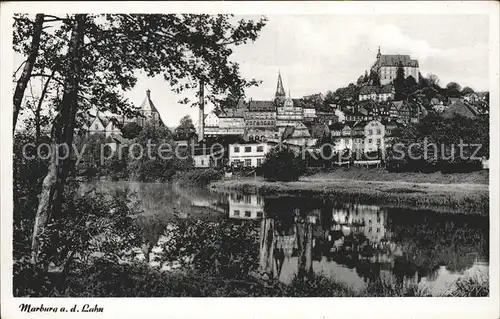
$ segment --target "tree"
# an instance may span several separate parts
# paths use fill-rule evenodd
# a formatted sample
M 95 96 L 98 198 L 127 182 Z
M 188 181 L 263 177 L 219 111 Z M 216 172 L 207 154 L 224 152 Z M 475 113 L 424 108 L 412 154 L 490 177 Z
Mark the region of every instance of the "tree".
M 446 85 L 446 96 L 449 97 L 460 97 L 461 86 L 457 83 L 455 82 L 451 82 Z
M 302 159 L 300 154 L 296 155 L 290 148 L 275 147 L 271 151 L 267 153 L 261 169 L 263 175 L 266 180 L 277 181 L 291 181 L 298 180 L 305 170 L 305 161 Z
M 192 120 L 190 116 L 189 115 L 185 115 L 185 116 L 181 118 L 179 126 L 175 129 L 175 134 L 177 138 L 184 139 L 188 139 L 192 137 L 196 130 Z
M 37 57 L 39 53 L 40 39 L 41 37 L 44 19 L 44 14 L 37 14 L 36 19 L 32 26 L 33 29 L 31 35 L 32 40 L 28 50 L 28 56 L 24 64 L 23 72 L 17 82 L 13 98 L 14 111 L 13 116 L 13 130 L 14 132 L 20 110 L 25 90 L 30 79 L 35 62 Z
M 143 70 L 149 77 L 162 74 L 175 92 L 198 88 L 199 83 L 203 83 L 207 87 L 205 98 L 215 101 L 229 92 L 243 92 L 246 87 L 258 84 L 255 80 L 247 81 L 241 77 L 238 64 L 230 60 L 233 47 L 255 40 L 266 21 L 265 17 L 258 22 L 243 20 L 232 23 L 231 16 L 225 15 L 115 15 L 111 14 L 93 15 L 78 14 L 66 17 L 54 33 L 62 40 L 69 32 L 70 40 L 56 50 L 43 52 L 45 62 L 61 59 L 60 79 L 63 93 L 61 101 L 57 106 L 57 114 L 53 124 L 51 136 L 53 149 L 71 149 L 74 129 L 77 124 L 76 118 L 91 106 L 120 115 L 137 115 L 136 111 L 121 93 L 133 87 L 137 80 L 135 75 L 137 70 Z M 32 252 L 35 260 L 38 253 L 40 235 L 51 218 L 61 218 L 64 188 L 70 168 L 70 160 L 58 160 L 53 155 L 41 190 L 33 236 Z M 46 63 L 47 67 L 52 67 L 51 63 Z M 186 98 L 183 102 L 190 103 Z
M 400 62 L 398 65 L 397 73 L 396 74 L 396 78 L 394 79 L 395 99 L 397 101 L 402 100 L 406 98 L 405 81 L 405 75 L 402 63 Z
M 427 75 L 428 81 L 430 85 L 437 87 L 439 87 L 439 83 L 440 81 L 437 75 L 431 73 Z
M 369 81 L 371 84 L 372 85 L 377 86 L 381 86 L 380 79 L 378 72 L 371 70 L 370 73 L 369 77 Z
M 410 75 L 405 80 L 405 90 L 407 94 L 410 94 L 414 92 L 418 87 L 418 85 L 414 77 Z
M 461 92 L 461 95 L 464 96 L 474 93 L 474 90 L 471 88 L 467 86 L 463 88 Z
M 140 133 L 142 131 L 142 127 L 137 123 L 135 122 L 132 122 L 125 124 L 121 130 L 123 137 L 129 139 L 133 139 L 137 137 Z
M 80 14 L 75 16 L 67 55 L 68 67 L 68 72 L 65 79 L 63 98 L 61 103 L 58 108 L 59 112 L 54 122 L 51 134 L 52 144 L 51 144 L 53 152 L 61 151 L 61 146 L 66 145 L 65 155 L 69 155 L 69 146 L 72 145 L 73 138 L 75 117 L 78 105 L 78 97 L 79 75 L 82 65 L 80 56 L 82 49 L 86 19 L 86 15 Z M 35 262 L 38 257 L 40 241 L 40 236 L 51 217 L 60 212 L 62 208 L 64 187 L 70 169 L 69 165 L 70 161 L 69 156 L 61 161 L 54 154 L 51 159 L 46 177 L 44 179 L 38 207 L 36 215 L 32 239 L 32 257 Z

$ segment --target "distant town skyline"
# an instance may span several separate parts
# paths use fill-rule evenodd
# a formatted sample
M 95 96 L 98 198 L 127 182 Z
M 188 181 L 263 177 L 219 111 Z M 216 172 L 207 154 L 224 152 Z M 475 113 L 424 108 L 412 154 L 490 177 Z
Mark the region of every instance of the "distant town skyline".
M 260 86 L 247 89 L 245 99 L 268 100 L 274 97 L 278 72 L 281 72 L 286 93 L 296 98 L 315 93 L 322 93 L 355 83 L 359 76 L 371 67 L 375 61 L 379 45 L 383 54 L 406 54 L 419 61 L 420 73 L 425 76 L 432 72 L 439 77 L 441 87 L 452 81 L 479 91 L 489 90 L 489 20 L 487 15 L 281 15 L 267 15 L 268 21 L 257 40 L 234 48 L 232 60 L 239 63 L 243 77 L 262 81 Z M 146 90 L 151 90 L 151 96 L 165 124 L 170 127 L 177 126 L 183 116 L 190 115 L 195 123 L 198 118 L 197 109 L 177 103 L 184 97 L 193 98 L 195 92 L 185 92 L 182 96 L 171 92 L 168 84 L 161 75 L 152 79 L 140 73 L 136 86 L 124 94 L 134 105 L 139 106 L 146 96 Z M 236 19 L 259 19 L 261 16 L 248 16 L 236 15 Z M 24 59 L 16 54 L 14 66 L 19 65 Z M 204 112 L 209 113 L 214 107 L 208 104 Z
M 375 61 L 379 45 L 383 54 L 407 54 L 419 61 L 421 74 L 425 76 L 429 73 L 434 73 L 439 77 L 441 87 L 452 81 L 480 91 L 489 89 L 489 77 L 488 70 L 489 22 L 487 16 L 477 15 L 392 15 L 370 16 L 358 15 L 354 16 L 316 15 L 267 15 L 268 21 L 257 40 L 235 48 L 233 59 L 240 64 L 242 75 L 247 78 L 254 78 L 262 81 L 261 85 L 247 90 L 246 99 L 268 100 L 273 98 L 279 70 L 281 72 L 286 92 L 296 98 L 315 93 L 324 93 L 356 82 L 357 78 L 370 68 Z M 126 94 L 137 106 L 142 102 L 148 89 L 163 119 L 168 126 L 176 126 L 184 115 L 189 114 L 196 123 L 198 110 L 176 103 L 181 97 L 169 91 L 169 87 L 162 77 L 150 78 L 141 75 L 135 88 Z M 260 16 L 237 16 L 235 18 L 258 19 Z M 206 113 L 211 110 L 213 106 L 207 106 Z

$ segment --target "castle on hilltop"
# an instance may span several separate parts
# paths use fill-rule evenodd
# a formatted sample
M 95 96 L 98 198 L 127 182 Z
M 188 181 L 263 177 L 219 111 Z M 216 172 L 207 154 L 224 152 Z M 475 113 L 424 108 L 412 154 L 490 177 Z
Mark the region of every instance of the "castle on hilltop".
M 418 60 L 411 59 L 409 55 L 382 55 L 379 46 L 375 64 L 371 67 L 371 71 L 375 72 L 379 77 L 381 85 L 390 84 L 395 79 L 397 74 L 397 70 L 400 65 L 403 67 L 405 74 L 405 78 L 412 76 L 418 83 L 419 79 L 419 65 Z

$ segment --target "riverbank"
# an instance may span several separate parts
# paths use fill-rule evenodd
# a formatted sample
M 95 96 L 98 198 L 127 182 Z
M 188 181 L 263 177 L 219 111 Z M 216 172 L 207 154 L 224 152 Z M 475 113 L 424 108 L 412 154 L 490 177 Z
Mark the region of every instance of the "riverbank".
M 430 209 L 443 212 L 487 215 L 489 211 L 489 195 L 488 172 L 479 172 L 460 174 L 447 174 L 435 173 L 431 174 L 413 173 L 389 173 L 384 170 L 370 169 L 352 169 L 347 171 L 343 170 L 336 170 L 332 172 L 322 172 L 302 177 L 299 181 L 291 182 L 269 182 L 260 177 L 252 178 L 226 179 L 211 183 L 210 187 L 217 191 L 227 191 L 234 190 L 249 194 L 259 193 L 268 196 L 321 196 L 335 197 L 343 201 L 368 203 L 391 207 L 395 207 L 419 209 Z

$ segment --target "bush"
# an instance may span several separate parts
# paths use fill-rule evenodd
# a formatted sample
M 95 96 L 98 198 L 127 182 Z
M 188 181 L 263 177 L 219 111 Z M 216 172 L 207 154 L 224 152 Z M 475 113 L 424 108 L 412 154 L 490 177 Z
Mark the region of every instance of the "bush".
M 223 174 L 223 171 L 212 168 L 206 169 L 199 169 L 182 172 L 177 173 L 177 177 L 174 177 L 178 184 L 182 186 L 205 186 L 209 184 L 213 181 L 216 181 L 222 178 Z
M 296 155 L 291 149 L 287 148 L 275 147 L 268 153 L 262 166 L 262 174 L 266 180 L 275 181 L 294 181 L 298 180 L 300 176 L 304 174 L 306 169 L 305 161 L 298 154 Z

